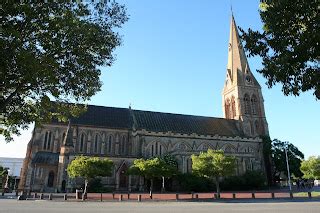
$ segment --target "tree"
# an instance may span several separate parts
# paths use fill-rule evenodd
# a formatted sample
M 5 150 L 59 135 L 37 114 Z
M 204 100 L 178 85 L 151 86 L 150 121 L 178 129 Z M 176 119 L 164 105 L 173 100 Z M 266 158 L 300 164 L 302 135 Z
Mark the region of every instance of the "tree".
M 308 160 L 302 161 L 301 166 L 300 168 L 304 175 L 303 177 L 309 179 L 320 179 L 320 156 L 316 157 L 314 156 L 310 156 Z
M 1 31 L 0 40 L 0 65 L 1 69 L 0 76 L 0 112 L 2 128 L 0 133 L 4 135 L 8 143 L 12 138 L 12 134 L 19 134 L 20 129 L 26 129 L 31 122 L 38 124 L 49 121 L 53 118 L 66 121 L 69 116 L 77 116 L 81 107 L 71 104 L 62 104 L 70 102 L 80 103 L 88 100 L 100 90 L 102 83 L 99 79 L 101 66 L 111 66 L 115 59 L 113 55 L 115 48 L 121 44 L 121 38 L 116 29 L 121 27 L 128 19 L 125 7 L 112 0 L 102 1 L 73 1 L 42 3 L 38 2 L 13 3 L 5 0 L 1 5 L 0 12 Z
M 220 198 L 220 188 L 219 184 L 220 180 L 221 177 L 228 176 L 233 174 L 235 169 L 235 157 L 231 156 L 226 156 L 222 150 L 216 150 L 208 149 L 208 151 L 206 152 L 202 152 L 198 155 L 192 155 L 192 169 L 194 173 L 200 176 L 211 178 L 215 180 L 218 198 Z
M 263 63 L 263 68 L 259 71 L 267 80 L 267 84 L 270 88 L 277 83 L 282 83 L 282 90 L 285 95 L 298 95 L 302 92 L 313 90 L 316 99 L 320 100 L 320 28 L 319 1 L 315 0 L 264 0 L 260 5 L 260 16 L 263 23 L 263 32 L 255 31 L 249 28 L 246 32 L 240 28 L 242 34 L 242 38 L 245 42 L 245 48 L 249 53 L 250 56 L 261 56 Z
M 128 174 L 144 176 L 146 179 L 150 180 L 150 197 L 152 200 L 153 185 L 155 177 L 156 178 L 166 177 L 170 177 L 177 173 L 177 168 L 176 166 L 172 164 L 166 163 L 166 161 L 158 157 L 154 158 L 148 159 L 139 159 L 135 160 L 133 165 L 129 168 Z
M 288 163 L 290 167 L 290 173 L 294 175 L 296 177 L 300 177 L 303 175 L 300 169 L 300 165 L 302 161 L 304 158 L 304 154 L 296 147 L 292 144 L 287 142 L 283 142 L 275 138 L 272 142 L 272 146 L 271 150 L 272 154 L 272 158 L 274 165 L 275 169 L 274 170 L 274 178 L 279 180 L 280 178 L 280 174 L 282 173 L 286 175 L 287 177 L 287 167 L 286 162 L 285 149 L 287 149 L 288 161 Z
M 104 177 L 105 176 L 109 176 L 112 174 L 113 162 L 110 160 L 106 158 L 104 159 L 100 159 L 97 157 L 77 156 L 68 166 L 67 171 L 68 175 L 72 178 L 81 177 L 85 179 L 85 186 L 83 195 L 83 199 L 84 199 L 87 192 L 87 188 L 89 181 L 97 177 L 98 176 Z

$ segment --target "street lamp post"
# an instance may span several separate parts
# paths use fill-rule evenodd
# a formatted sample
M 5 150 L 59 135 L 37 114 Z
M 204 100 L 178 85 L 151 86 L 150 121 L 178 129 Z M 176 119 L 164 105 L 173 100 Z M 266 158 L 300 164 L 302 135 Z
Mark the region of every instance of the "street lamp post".
M 292 191 L 291 183 L 290 170 L 288 160 L 288 153 L 287 155 L 288 144 L 285 149 L 286 162 L 287 168 L 288 180 L 289 190 Z

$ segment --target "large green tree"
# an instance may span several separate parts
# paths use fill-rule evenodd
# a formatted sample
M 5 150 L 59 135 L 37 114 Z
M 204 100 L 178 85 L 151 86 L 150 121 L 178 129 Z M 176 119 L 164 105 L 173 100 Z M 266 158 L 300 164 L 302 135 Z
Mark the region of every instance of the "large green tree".
M 154 157 L 156 158 L 146 159 L 139 159 L 135 160 L 133 165 L 129 168 L 128 174 L 137 175 L 143 176 L 144 177 L 149 180 L 150 180 L 150 197 L 152 200 L 153 187 L 155 178 L 170 177 L 171 177 L 176 174 L 177 174 L 177 168 L 175 164 L 171 158 L 167 157 L 166 160 L 163 159 L 159 157 Z
M 303 177 L 305 178 L 312 179 L 320 179 L 320 156 L 316 157 L 314 156 L 312 156 L 307 159 L 309 160 L 302 161 L 301 166 L 300 168 L 304 175 Z
M 262 58 L 263 68 L 259 71 L 267 80 L 267 84 L 270 88 L 277 83 L 282 83 L 282 90 L 285 95 L 296 95 L 309 90 L 313 91 L 316 98 L 320 100 L 320 25 L 319 4 L 319 0 L 264 0 L 260 5 L 260 15 L 263 25 L 263 31 L 256 31 L 249 28 L 246 32 L 242 29 L 242 38 L 245 42 L 245 48 L 249 53 L 250 56 L 259 56 Z
M 102 66 L 110 66 L 115 59 L 113 53 L 116 47 L 121 44 L 121 37 L 117 31 L 128 19 L 124 5 L 119 4 L 113 0 L 104 0 L 102 1 L 52 1 L 45 3 L 36 1 L 28 2 L 18 2 L 2 1 L 0 11 L 1 34 L 0 39 L 0 65 L 1 69 L 0 76 L 0 104 L 1 134 L 5 135 L 7 141 L 11 140 L 12 134 L 19 134 L 19 129 L 27 128 L 27 125 L 33 122 L 37 124 L 55 118 L 63 120 L 70 116 L 79 115 L 79 108 L 72 104 L 60 104 L 70 102 L 80 103 L 88 100 L 100 90 L 102 83 L 99 79 Z
M 202 152 L 198 155 L 192 155 L 192 171 L 196 174 L 200 176 L 207 177 L 215 180 L 218 198 L 220 198 L 220 179 L 221 177 L 228 176 L 234 174 L 235 168 L 235 160 L 234 156 L 226 156 L 222 150 L 216 150 L 208 149 L 208 151 L 206 152 Z
M 113 162 L 107 158 L 101 159 L 97 157 L 78 156 L 68 165 L 67 172 L 69 176 L 69 177 L 74 178 L 79 177 L 84 178 L 85 182 L 85 186 L 83 195 L 83 199 L 85 198 L 87 191 L 89 181 L 99 176 L 102 177 L 109 176 L 112 174 Z
M 287 169 L 286 160 L 285 149 L 287 149 L 288 161 L 288 162 L 290 169 L 290 173 L 296 177 L 302 177 L 302 173 L 300 169 L 300 165 L 303 159 L 304 159 L 304 155 L 297 147 L 292 144 L 288 142 L 284 142 L 277 139 L 272 140 L 272 146 L 271 150 L 272 156 L 272 160 L 274 164 L 274 176 L 275 180 L 279 180 L 280 178 L 281 173 L 287 176 Z

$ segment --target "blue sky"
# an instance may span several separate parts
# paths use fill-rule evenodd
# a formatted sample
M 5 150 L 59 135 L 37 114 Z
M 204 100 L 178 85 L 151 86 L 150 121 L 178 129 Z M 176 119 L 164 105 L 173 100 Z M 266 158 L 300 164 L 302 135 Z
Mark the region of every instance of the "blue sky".
M 117 59 L 111 68 L 103 68 L 101 79 L 103 82 L 102 91 L 95 95 L 89 103 L 97 105 L 120 107 L 128 107 L 130 103 L 134 109 L 218 117 L 223 117 L 221 93 L 226 74 L 230 17 L 230 1 L 223 1 L 201 0 L 197 1 L 169 0 L 121 0 L 127 7 L 130 19 L 119 32 L 123 35 L 123 43 L 116 51 Z M 257 58 L 249 58 L 248 60 L 252 71 L 262 87 L 265 103 L 265 109 L 271 137 L 290 142 L 297 146 L 307 157 L 311 155 L 320 155 L 319 130 L 318 124 L 320 117 L 318 112 L 320 104 L 310 93 L 303 94 L 299 97 L 287 97 L 282 94 L 280 85 L 269 90 L 265 84 L 266 80 L 254 70 L 261 68 L 261 60 Z M 258 11 L 259 0 L 234 1 L 232 3 L 235 18 L 237 25 L 243 28 L 261 29 L 262 27 Z M 31 130 L 24 132 L 21 137 L 16 137 L 14 142 L 8 144 L 0 143 L 0 156 L 17 157 L 24 157 L 27 143 L 31 137 Z

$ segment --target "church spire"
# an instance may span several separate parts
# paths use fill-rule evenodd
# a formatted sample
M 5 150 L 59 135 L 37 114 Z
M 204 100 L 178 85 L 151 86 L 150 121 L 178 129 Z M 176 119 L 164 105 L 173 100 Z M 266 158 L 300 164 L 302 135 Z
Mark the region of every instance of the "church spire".
M 261 88 L 250 69 L 244 50 L 242 46 L 238 30 L 233 14 L 232 13 L 231 17 L 228 51 L 227 74 L 222 95 L 223 97 L 223 107 L 224 117 L 228 119 L 233 119 L 242 121 L 241 123 L 244 133 L 251 136 L 264 135 L 268 135 L 268 125 L 265 117 L 264 106 Z
M 259 83 L 256 80 L 252 74 L 243 48 L 241 42 L 239 34 L 235 20 L 233 14 L 231 15 L 230 32 L 229 36 L 228 53 L 227 76 L 231 82 L 233 84 L 237 83 L 239 85 L 244 85 L 245 81 L 252 82 L 253 85 L 260 87 Z

